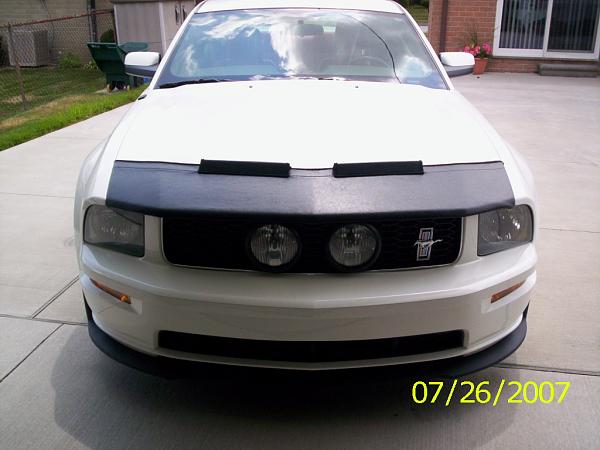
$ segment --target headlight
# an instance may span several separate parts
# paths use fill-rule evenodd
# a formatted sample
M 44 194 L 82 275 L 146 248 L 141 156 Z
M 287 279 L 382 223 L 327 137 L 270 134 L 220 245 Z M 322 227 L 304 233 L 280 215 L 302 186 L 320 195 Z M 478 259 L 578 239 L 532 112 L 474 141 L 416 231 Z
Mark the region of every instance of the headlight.
M 84 227 L 84 241 L 87 243 L 107 248 L 134 256 L 140 257 L 144 255 L 144 216 L 141 214 L 110 208 L 98 205 L 93 205 L 88 208 L 86 213 Z
M 533 220 L 531 211 L 529 207 L 524 205 L 520 205 L 510 209 L 500 209 L 479 215 L 478 248 L 478 255 L 481 256 L 487 255 L 518 246 L 532 241 L 533 235 Z
M 285 266 L 291 263 L 298 254 L 299 250 L 299 242 L 295 234 L 289 229 L 280 225 L 266 225 L 252 232 L 249 243 L 251 253 L 260 264 L 274 268 Z
M 377 254 L 379 247 L 379 239 L 377 234 L 372 228 L 362 225 L 353 224 L 345 226 L 334 232 L 329 241 L 329 251 L 334 261 L 340 265 L 349 268 L 356 268 L 364 266 L 373 261 Z

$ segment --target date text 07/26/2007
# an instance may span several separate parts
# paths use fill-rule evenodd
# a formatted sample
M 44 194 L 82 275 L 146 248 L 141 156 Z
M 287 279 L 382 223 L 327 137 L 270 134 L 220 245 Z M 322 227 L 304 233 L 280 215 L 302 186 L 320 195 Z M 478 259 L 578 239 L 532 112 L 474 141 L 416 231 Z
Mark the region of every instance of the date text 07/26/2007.
M 436 381 L 416 381 L 412 387 L 412 398 L 415 403 L 420 404 L 428 403 L 432 404 L 441 402 L 448 406 L 454 401 L 463 404 L 490 404 L 496 407 L 499 403 L 516 404 L 533 404 L 537 403 L 548 404 L 554 403 L 561 404 L 564 400 L 570 387 L 571 382 L 554 382 L 546 381 L 539 383 L 531 381 L 523 382 L 502 379 L 497 387 L 492 386 L 489 381 L 482 381 L 476 384 L 470 381 L 460 381 L 455 378 L 452 382 Z

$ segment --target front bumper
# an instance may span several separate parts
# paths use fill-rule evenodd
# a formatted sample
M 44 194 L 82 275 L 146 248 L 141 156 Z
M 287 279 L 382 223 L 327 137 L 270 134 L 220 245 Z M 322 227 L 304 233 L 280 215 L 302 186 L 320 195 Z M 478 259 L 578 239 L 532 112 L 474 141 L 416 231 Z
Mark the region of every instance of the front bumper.
M 150 374 L 167 378 L 187 378 L 196 376 L 217 375 L 222 366 L 160 356 L 153 356 L 136 351 L 120 343 L 101 330 L 94 322 L 91 311 L 86 303 L 86 310 L 89 318 L 88 329 L 91 340 L 100 350 L 113 359 L 127 366 Z M 402 376 L 406 376 L 421 373 L 426 373 L 431 376 L 455 378 L 479 371 L 503 360 L 517 350 L 524 340 L 527 332 L 527 308 L 517 327 L 508 335 L 484 350 L 467 356 L 461 356 L 439 360 L 385 367 L 385 371 L 393 371 Z M 235 370 L 247 370 L 239 367 Z
M 165 262 L 159 245 L 147 245 L 145 258 L 137 259 L 107 250 L 84 245 L 80 251 L 81 282 L 90 310 L 90 333 L 103 333 L 121 345 L 147 355 L 157 362 L 165 358 L 187 361 L 285 369 L 318 370 L 429 363 L 441 360 L 473 369 L 495 363 L 515 350 L 521 342 L 526 327 L 523 318 L 535 284 L 537 255 L 532 244 L 480 258 L 476 256 L 476 235 L 467 234 L 464 240 L 462 257 L 453 265 L 429 269 L 351 274 L 274 274 L 201 270 L 172 266 Z M 262 341 L 302 342 L 329 341 L 361 341 L 422 335 L 458 330 L 464 335 L 462 345 L 445 350 L 381 358 L 362 358 L 355 360 L 309 362 L 227 357 L 217 355 L 183 352 L 159 346 L 159 334 L 162 330 L 189 334 Z M 132 297 L 131 305 L 120 303 L 93 285 L 92 278 Z M 159 223 L 147 217 L 146 225 L 147 243 L 157 242 Z M 496 303 L 490 301 L 493 294 L 521 282 L 521 287 Z M 114 348 L 105 343 L 106 339 L 94 338 L 101 348 Z M 475 228 L 477 217 L 469 217 L 466 224 Z M 509 336 L 507 343 L 489 351 Z M 111 354 L 123 354 L 128 352 L 109 350 Z

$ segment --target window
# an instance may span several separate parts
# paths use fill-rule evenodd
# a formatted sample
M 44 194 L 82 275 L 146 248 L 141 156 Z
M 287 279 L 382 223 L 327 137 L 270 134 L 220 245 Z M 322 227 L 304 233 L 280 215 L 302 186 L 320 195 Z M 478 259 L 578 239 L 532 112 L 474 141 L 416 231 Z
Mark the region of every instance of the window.
M 496 19 L 496 29 L 494 41 L 494 54 L 501 56 L 544 57 L 551 58 L 598 59 L 600 45 L 599 29 L 600 0 L 498 0 Z
M 252 80 L 298 78 L 325 79 L 339 78 L 343 79 L 414 84 L 440 89 L 447 87 L 429 51 L 413 26 L 404 14 L 399 14 L 336 10 L 284 9 L 257 9 L 196 14 L 187 27 L 160 75 L 159 85 L 202 79 Z

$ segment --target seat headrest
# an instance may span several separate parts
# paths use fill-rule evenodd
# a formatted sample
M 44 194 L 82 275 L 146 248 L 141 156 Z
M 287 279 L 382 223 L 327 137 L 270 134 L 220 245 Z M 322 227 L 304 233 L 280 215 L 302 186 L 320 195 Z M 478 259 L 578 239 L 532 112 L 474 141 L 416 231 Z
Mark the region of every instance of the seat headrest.
M 324 34 L 324 30 L 323 26 L 315 24 L 310 24 L 300 23 L 296 26 L 295 33 L 296 35 L 301 37 L 314 36 L 320 36 Z

